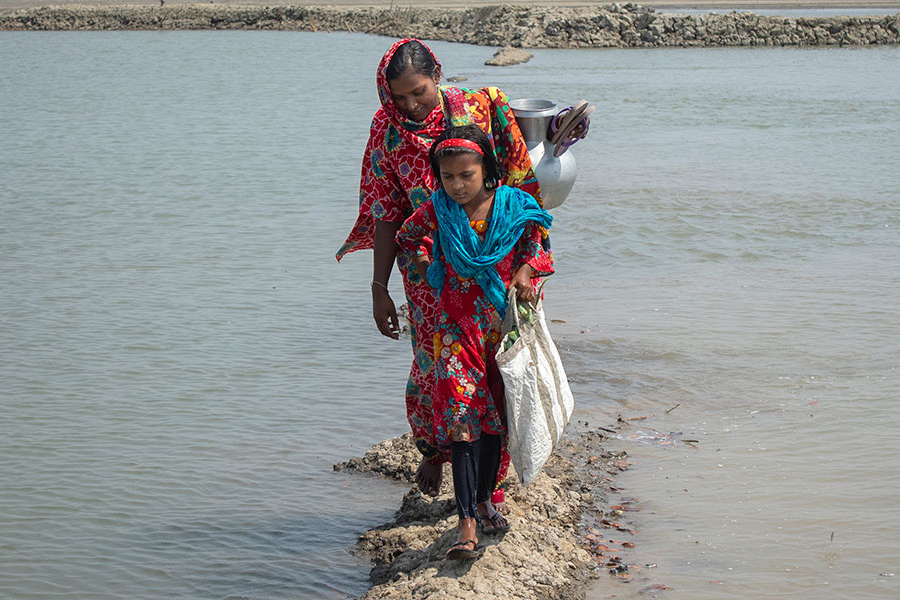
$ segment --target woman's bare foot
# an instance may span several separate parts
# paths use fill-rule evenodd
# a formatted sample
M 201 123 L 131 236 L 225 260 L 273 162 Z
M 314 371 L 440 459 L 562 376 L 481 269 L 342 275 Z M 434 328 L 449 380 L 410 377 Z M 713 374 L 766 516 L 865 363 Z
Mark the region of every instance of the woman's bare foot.
M 426 494 L 433 497 L 437 497 L 441 487 L 443 468 L 443 464 L 435 464 L 423 458 L 416 472 L 415 480 L 421 491 Z
M 502 514 L 507 514 L 508 510 L 507 506 L 505 502 L 505 490 L 501 487 L 502 488 L 495 489 L 490 498 L 489 501 L 492 504 L 494 508 Z

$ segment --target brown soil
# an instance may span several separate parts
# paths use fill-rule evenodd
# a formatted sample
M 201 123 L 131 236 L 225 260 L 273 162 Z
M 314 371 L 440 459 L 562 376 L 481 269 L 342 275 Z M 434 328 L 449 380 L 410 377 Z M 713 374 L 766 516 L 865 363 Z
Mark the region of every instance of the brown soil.
M 413 6 L 379 9 L 367 7 L 276 6 L 243 6 L 199 3 L 190 5 L 78 6 L 0 10 L 0 30 L 229 30 L 344 31 L 398 37 L 410 37 L 489 46 L 509 46 L 517 48 L 607 48 L 796 46 L 859 46 L 900 44 L 900 13 L 887 15 L 788 18 L 743 12 L 701 15 L 656 13 L 652 7 L 628 3 L 599 4 L 589 7 L 510 5 L 460 9 Z

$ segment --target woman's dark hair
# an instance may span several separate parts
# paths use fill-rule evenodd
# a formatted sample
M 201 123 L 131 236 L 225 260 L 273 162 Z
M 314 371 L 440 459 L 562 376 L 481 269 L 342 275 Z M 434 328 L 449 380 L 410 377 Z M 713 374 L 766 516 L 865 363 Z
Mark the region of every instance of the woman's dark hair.
M 385 71 L 385 75 L 388 81 L 392 81 L 400 77 L 409 70 L 431 78 L 439 72 L 439 68 L 431 52 L 419 41 L 413 40 L 404 44 L 397 49 L 390 61 Z
M 449 147 L 436 151 L 437 145 L 442 141 L 448 139 L 462 139 L 471 141 L 477 144 L 483 152 L 482 161 L 484 172 L 484 181 L 486 189 L 491 189 L 497 186 L 502 178 L 501 165 L 497 159 L 490 141 L 482 129 L 476 125 L 468 125 L 457 127 L 452 127 L 444 131 L 439 137 L 435 139 L 429 151 L 429 158 L 432 170 L 437 180 L 441 182 L 439 160 L 445 157 L 457 155 L 464 153 L 476 153 L 472 150 L 459 147 Z

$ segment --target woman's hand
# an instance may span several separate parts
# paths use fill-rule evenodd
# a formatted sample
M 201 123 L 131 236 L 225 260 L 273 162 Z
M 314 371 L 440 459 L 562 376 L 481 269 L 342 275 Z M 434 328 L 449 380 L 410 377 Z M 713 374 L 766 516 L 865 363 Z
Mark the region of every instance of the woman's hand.
M 399 339 L 399 324 L 395 306 L 386 286 L 391 274 L 398 249 L 395 239 L 396 234 L 403 222 L 389 222 L 376 220 L 373 259 L 373 281 L 372 285 L 373 307 L 373 317 L 379 330 L 382 335 L 395 339 Z
M 423 284 L 428 285 L 427 274 L 427 270 L 432 262 L 431 258 L 427 255 L 416 255 L 413 259 L 414 266 L 416 270 L 422 278 Z
M 519 268 L 512 278 L 511 285 L 515 286 L 518 299 L 527 302 L 532 302 L 536 296 L 531 281 L 532 269 L 530 265 L 526 264 Z
M 399 339 L 399 326 L 397 312 L 393 301 L 386 287 L 374 283 L 372 286 L 373 306 L 373 317 L 381 334 L 392 339 Z

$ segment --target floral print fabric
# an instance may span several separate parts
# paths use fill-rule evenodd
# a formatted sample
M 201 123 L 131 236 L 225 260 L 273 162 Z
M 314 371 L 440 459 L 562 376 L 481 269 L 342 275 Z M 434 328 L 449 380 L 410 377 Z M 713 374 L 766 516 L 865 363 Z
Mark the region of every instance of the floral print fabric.
M 445 281 L 440 298 L 433 346 L 434 376 L 436 382 L 432 399 L 433 437 L 438 448 L 448 448 L 452 441 L 475 441 L 483 434 L 505 435 L 503 383 L 494 357 L 500 338 L 500 318 L 474 278 L 461 278 L 448 262 Z M 497 264 L 496 268 L 504 284 L 508 286 L 514 273 L 524 264 L 531 265 L 533 278 L 545 277 L 553 272 L 551 261 L 541 244 L 541 230 L 530 222 L 515 248 Z M 439 227 L 432 203 L 428 203 L 419 208 L 404 224 L 398 233 L 397 240 L 402 250 L 410 254 L 427 252 L 427 239 L 433 239 Z M 471 224 L 476 233 L 485 227 L 477 221 Z
M 436 184 L 428 162 L 428 150 L 433 140 L 449 126 L 476 123 L 488 134 L 507 174 L 505 182 L 540 198 L 540 191 L 527 152 L 527 147 L 504 94 L 497 88 L 470 90 L 447 86 L 441 86 L 441 103 L 422 124 L 405 119 L 392 101 L 385 71 L 395 51 L 409 39 L 398 41 L 383 57 L 377 71 L 376 82 L 382 105 L 373 118 L 361 168 L 358 217 L 352 230 L 336 256 L 338 260 L 350 252 L 374 247 L 375 220 L 402 222 L 430 198 Z M 418 448 L 425 457 L 435 462 L 448 461 L 449 455 L 439 450 L 433 437 L 432 422 L 432 407 L 434 392 L 434 336 L 438 320 L 438 295 L 428 286 L 424 284 L 412 265 L 409 254 L 401 252 L 397 257 L 409 309 L 411 340 L 414 355 L 405 394 L 407 417 Z M 505 450 L 501 474 L 510 460 Z M 428 248 L 429 240 L 423 240 L 424 247 Z

